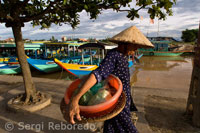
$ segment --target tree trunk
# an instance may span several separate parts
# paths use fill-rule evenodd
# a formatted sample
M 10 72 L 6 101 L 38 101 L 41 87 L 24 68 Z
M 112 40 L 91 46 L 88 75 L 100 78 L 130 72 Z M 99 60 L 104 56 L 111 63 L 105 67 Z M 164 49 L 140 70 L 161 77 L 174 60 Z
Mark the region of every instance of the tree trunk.
M 36 91 L 35 86 L 32 79 L 30 68 L 28 64 L 26 55 L 25 54 L 24 47 L 24 43 L 22 37 L 21 27 L 19 26 L 13 26 L 12 29 L 14 35 L 17 51 L 18 58 L 21 68 L 23 76 L 24 85 L 25 89 L 25 103 L 23 104 L 27 104 L 29 102 L 33 102 L 37 99 L 36 95 Z
M 186 113 L 187 114 L 192 116 L 193 124 L 196 126 L 200 127 L 200 23 L 199 25 L 199 29 L 198 40 L 197 47 L 195 47 L 195 53 L 194 64 L 192 76 L 190 88 L 189 93 L 187 104 Z

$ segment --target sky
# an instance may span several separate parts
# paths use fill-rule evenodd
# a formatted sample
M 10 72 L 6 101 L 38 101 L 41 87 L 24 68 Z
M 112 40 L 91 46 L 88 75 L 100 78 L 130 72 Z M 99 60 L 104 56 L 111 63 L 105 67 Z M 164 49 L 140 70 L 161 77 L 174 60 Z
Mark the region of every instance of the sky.
M 132 21 L 126 17 L 127 13 L 123 12 L 117 13 L 111 10 L 106 10 L 101 13 L 96 20 L 90 20 L 88 15 L 84 12 L 80 12 L 80 23 L 77 28 L 73 30 L 70 25 L 61 25 L 63 26 L 52 25 L 49 29 L 41 30 L 40 31 L 40 27 L 32 27 L 31 23 L 26 23 L 24 28 L 22 28 L 23 38 L 34 40 L 45 39 L 49 40 L 53 35 L 56 39 L 61 40 L 61 37 L 65 36 L 68 38 L 93 38 L 102 39 L 114 36 L 115 35 L 125 29 L 131 26 L 135 26 L 145 35 L 149 37 L 165 36 L 169 37 L 173 37 L 177 39 L 180 39 L 183 30 L 188 29 L 197 29 L 199 24 L 200 18 L 200 0 L 177 0 L 176 4 L 173 8 L 173 16 L 167 16 L 166 21 L 155 19 L 153 24 L 150 23 L 150 19 L 147 13 L 147 10 L 140 10 L 139 13 L 143 18 L 143 20 L 137 18 Z M 6 28 L 4 24 L 0 24 L 0 40 L 3 40 L 13 36 L 11 28 Z

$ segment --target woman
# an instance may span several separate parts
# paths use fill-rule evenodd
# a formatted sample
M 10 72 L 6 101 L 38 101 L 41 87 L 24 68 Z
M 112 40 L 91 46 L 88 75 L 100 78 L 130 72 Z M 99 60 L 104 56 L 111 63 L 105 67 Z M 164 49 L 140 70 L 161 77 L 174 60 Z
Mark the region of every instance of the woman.
M 130 78 L 128 58 L 128 55 L 133 53 L 138 48 L 138 44 L 135 44 L 135 40 L 134 43 L 124 43 L 119 39 L 118 45 L 119 43 L 118 48 L 109 51 L 104 59 L 101 63 L 99 67 L 91 73 L 88 79 L 85 83 L 80 90 L 80 92 L 71 99 L 70 104 L 70 109 L 69 114 L 71 123 L 74 124 L 74 117 L 75 115 L 78 120 L 81 120 L 79 113 L 80 112 L 78 104 L 80 97 L 89 90 L 92 86 L 98 82 L 107 78 L 109 74 L 112 74 L 118 77 L 121 81 L 123 85 L 123 90 L 126 96 L 126 104 L 123 110 L 116 116 L 115 117 L 104 122 L 104 132 L 113 133 L 117 132 L 124 133 L 137 133 L 137 129 L 136 128 L 132 122 L 131 117 L 131 111 L 135 111 L 137 110 L 134 104 L 133 103 L 131 95 Z M 135 28 L 131 27 L 127 29 L 135 30 Z

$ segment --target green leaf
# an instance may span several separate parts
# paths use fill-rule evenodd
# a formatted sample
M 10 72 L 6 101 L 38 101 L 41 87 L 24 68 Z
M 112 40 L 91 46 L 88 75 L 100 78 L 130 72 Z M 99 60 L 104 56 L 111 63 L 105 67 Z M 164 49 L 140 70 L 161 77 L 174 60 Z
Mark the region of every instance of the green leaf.
M 88 6 L 86 5 L 84 5 L 84 9 L 87 11 L 88 10 Z
M 66 5 L 67 4 L 67 0 L 64 0 L 63 3 L 63 5 Z

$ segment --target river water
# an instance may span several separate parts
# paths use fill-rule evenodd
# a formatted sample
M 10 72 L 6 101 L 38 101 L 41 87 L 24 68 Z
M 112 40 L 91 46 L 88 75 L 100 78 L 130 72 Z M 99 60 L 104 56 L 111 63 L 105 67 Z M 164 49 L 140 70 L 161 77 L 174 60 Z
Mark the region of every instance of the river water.
M 143 56 L 140 61 L 140 63 L 135 66 L 135 68 L 134 72 L 131 77 L 131 81 L 132 85 L 139 86 L 139 87 L 156 88 L 161 88 L 165 89 L 170 88 L 179 89 L 182 91 L 188 91 L 188 89 L 190 85 L 191 78 L 193 66 L 193 56 L 187 56 L 181 57 L 183 56 L 171 57 L 161 57 Z
M 176 80 L 176 85 L 173 85 L 173 87 L 178 85 L 179 87 L 183 86 L 190 81 L 193 65 L 193 58 L 192 56 L 188 56 L 182 57 L 183 56 L 171 57 L 158 57 L 148 56 L 144 56 L 140 59 L 140 63 L 136 63 L 135 67 L 130 68 L 131 76 L 131 83 L 132 85 L 136 83 L 145 87 L 147 86 L 158 87 L 163 87 L 162 85 L 163 83 L 164 87 L 168 87 L 171 85 L 172 81 Z M 47 74 L 41 73 L 36 70 L 32 72 L 32 76 L 35 77 L 47 78 L 52 79 L 57 79 L 72 80 L 77 78 L 75 77 L 64 70 L 58 72 Z

